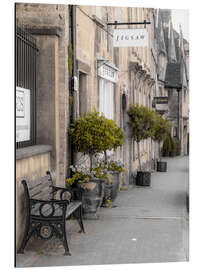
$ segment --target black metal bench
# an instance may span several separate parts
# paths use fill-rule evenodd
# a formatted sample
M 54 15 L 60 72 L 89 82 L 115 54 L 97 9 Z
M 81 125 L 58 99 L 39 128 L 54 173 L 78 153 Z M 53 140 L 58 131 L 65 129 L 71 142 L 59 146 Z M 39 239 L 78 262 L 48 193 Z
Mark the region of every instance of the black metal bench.
M 67 241 L 66 232 L 66 220 L 72 216 L 76 218 L 81 228 L 80 232 L 85 232 L 82 219 L 82 190 L 78 188 L 66 188 L 56 187 L 53 182 L 52 175 L 48 170 L 46 176 L 30 181 L 22 180 L 26 198 L 26 207 L 27 211 L 25 232 L 24 237 L 20 246 L 18 253 L 24 254 L 24 249 L 27 243 L 31 236 L 36 236 L 42 239 L 46 240 L 50 239 L 54 236 L 58 237 L 63 243 L 65 251 L 64 255 L 71 255 L 69 249 Z

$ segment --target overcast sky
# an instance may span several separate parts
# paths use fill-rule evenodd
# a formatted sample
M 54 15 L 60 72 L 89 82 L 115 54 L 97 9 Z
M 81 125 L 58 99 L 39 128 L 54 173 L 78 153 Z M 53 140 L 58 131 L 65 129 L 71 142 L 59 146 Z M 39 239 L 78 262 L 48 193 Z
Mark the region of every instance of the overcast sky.
M 183 32 L 183 36 L 188 42 L 189 40 L 189 11 L 187 10 L 177 9 L 173 9 L 172 12 L 172 20 L 174 29 L 179 33 L 179 24 L 181 24 L 182 32 Z

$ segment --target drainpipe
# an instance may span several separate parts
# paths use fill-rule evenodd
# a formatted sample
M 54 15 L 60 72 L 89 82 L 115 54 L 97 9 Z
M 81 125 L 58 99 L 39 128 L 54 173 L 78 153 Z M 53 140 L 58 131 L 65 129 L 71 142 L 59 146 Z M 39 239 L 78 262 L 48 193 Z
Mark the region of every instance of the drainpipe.
M 178 95 L 178 108 L 177 123 L 177 137 L 179 141 L 180 139 L 180 89 L 177 89 Z
M 77 104 L 78 86 L 77 72 L 76 61 L 76 5 L 73 5 L 72 8 L 72 44 L 73 60 L 73 64 L 72 81 L 73 99 L 73 121 L 76 119 L 77 115 Z
M 71 87 L 72 103 L 71 117 L 70 119 L 71 123 L 75 121 L 77 114 L 77 85 L 77 77 L 76 58 L 76 5 L 72 5 L 71 14 L 71 38 L 72 56 L 72 68 Z M 74 150 L 71 144 L 70 149 L 70 162 L 73 166 L 74 164 Z

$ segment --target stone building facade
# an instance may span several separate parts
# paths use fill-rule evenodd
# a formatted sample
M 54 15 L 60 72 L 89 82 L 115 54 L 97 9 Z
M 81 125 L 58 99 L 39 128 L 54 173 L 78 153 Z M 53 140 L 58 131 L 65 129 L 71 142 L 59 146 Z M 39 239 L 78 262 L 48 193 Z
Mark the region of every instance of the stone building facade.
M 164 71 L 163 77 L 158 76 L 159 84 L 162 84 L 162 89 L 164 89 L 164 93 L 161 94 L 168 96 L 169 109 L 165 116 L 172 124 L 172 130 L 171 134 L 173 138 L 179 139 L 181 144 L 181 154 L 186 155 L 187 153 L 187 135 L 189 132 L 189 45 L 188 41 L 183 38 L 182 32 L 178 33 L 173 29 L 171 10 L 165 9 L 167 10 L 156 10 L 157 26 L 157 33 L 161 33 L 159 39 L 157 40 L 158 48 L 158 53 L 160 56 L 160 52 L 164 56 L 162 61 L 158 61 L 158 70 Z
M 122 128 L 125 133 L 125 141 L 123 146 L 114 153 L 114 158 L 123 160 L 128 171 L 125 179 L 128 184 L 133 182 L 132 174 L 134 174 L 138 165 L 138 159 L 136 146 L 135 142 L 131 139 L 128 123 L 127 111 L 131 103 L 138 103 L 151 108 L 155 89 L 156 71 L 156 62 L 153 54 L 154 22 L 153 10 L 145 8 L 111 7 L 81 6 L 77 6 L 76 11 L 77 36 L 76 41 L 76 48 L 79 87 L 78 98 L 78 113 L 96 109 L 108 117 L 113 119 Z M 143 22 L 144 20 L 152 22 L 146 26 L 149 34 L 149 46 L 141 48 L 121 48 L 113 47 L 113 32 L 114 26 L 108 26 L 106 22 Z M 143 166 L 151 169 L 151 161 L 154 157 L 153 152 L 154 145 L 149 138 L 141 143 L 141 154 Z M 121 28 L 143 28 L 143 25 L 125 25 Z
M 67 142 L 68 138 L 67 132 L 69 124 L 69 95 L 68 56 L 69 28 L 68 6 L 64 5 L 34 4 L 22 4 L 18 3 L 16 6 L 16 25 L 29 32 L 36 41 L 36 46 L 38 50 L 36 58 L 36 80 L 35 78 L 36 88 L 35 100 L 36 106 L 36 111 L 34 111 L 36 121 L 35 144 L 30 146 L 16 149 L 16 245 L 18 246 L 19 242 L 23 235 L 25 215 L 23 190 L 21 180 L 26 178 L 29 182 L 45 174 L 47 170 L 54 170 L 56 173 L 56 181 L 58 185 L 64 186 L 67 169 L 67 162 L 69 151 Z
M 38 50 L 36 64 L 36 141 L 34 145 L 16 149 L 16 239 L 18 247 L 24 228 L 23 220 L 25 215 L 23 192 L 21 182 L 23 178 L 31 181 L 39 176 L 44 175 L 47 169 L 56 170 L 56 183 L 64 187 L 66 178 L 69 174 L 69 166 L 73 160 L 71 146 L 68 141 L 68 129 L 71 121 L 88 111 L 96 110 L 115 121 L 123 130 L 125 134 L 124 145 L 114 153 L 110 152 L 116 160 L 121 159 L 124 163 L 127 171 L 123 176 L 123 184 L 134 184 L 134 176 L 138 168 L 138 156 L 136 143 L 132 140 L 128 123 L 127 111 L 130 104 L 140 104 L 152 109 L 154 96 L 169 96 L 169 112 L 165 115 L 173 124 L 173 134 L 177 124 L 177 117 L 172 115 L 177 109 L 177 89 L 181 89 L 179 99 L 179 132 L 183 149 L 182 153 L 185 153 L 185 135 L 188 131 L 188 100 L 189 96 L 188 85 L 188 68 L 189 50 L 188 43 L 178 34 L 173 30 L 170 12 L 166 11 L 158 11 L 151 8 L 112 7 L 92 6 L 78 6 L 39 4 L 18 4 L 16 6 L 16 15 L 17 23 L 35 37 Z M 151 23 L 146 25 L 149 37 L 148 47 L 113 47 L 113 31 L 115 26 L 106 25 L 110 22 L 142 22 L 145 20 Z M 154 169 L 155 162 L 158 157 L 158 145 L 150 139 L 141 142 L 141 159 L 142 167 L 149 170 Z M 86 162 L 86 157 L 78 154 L 74 156 L 74 163 L 81 163 Z M 118 28 L 143 28 L 143 25 L 123 25 Z M 175 72 L 175 76 L 167 77 L 171 74 L 170 67 L 174 72 L 173 65 L 177 67 L 180 72 Z M 173 79 L 180 75 L 177 85 Z M 170 106 L 176 104 L 176 110 Z M 70 74 L 70 66 L 74 66 Z

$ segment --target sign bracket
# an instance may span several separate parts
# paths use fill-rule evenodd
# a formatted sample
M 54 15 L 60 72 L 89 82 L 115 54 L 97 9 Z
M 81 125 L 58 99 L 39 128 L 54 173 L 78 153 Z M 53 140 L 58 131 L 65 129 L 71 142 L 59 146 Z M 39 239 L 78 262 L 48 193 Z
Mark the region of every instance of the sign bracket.
M 143 22 L 121 22 L 115 21 L 114 23 L 108 22 L 107 23 L 108 27 L 110 25 L 115 26 L 116 29 L 118 25 L 144 25 L 144 27 L 145 29 L 147 24 L 151 24 L 151 22 L 147 22 L 145 19 Z

